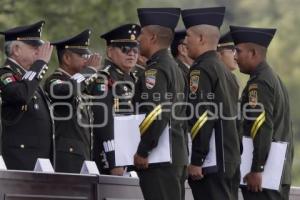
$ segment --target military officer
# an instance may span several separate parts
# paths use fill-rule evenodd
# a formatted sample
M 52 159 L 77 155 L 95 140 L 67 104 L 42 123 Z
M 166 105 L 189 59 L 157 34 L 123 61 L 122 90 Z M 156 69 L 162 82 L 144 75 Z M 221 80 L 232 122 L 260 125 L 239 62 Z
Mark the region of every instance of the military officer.
M 248 27 L 230 26 L 231 35 L 236 46 L 237 53 L 235 57 L 239 66 L 241 72 L 250 75 L 248 82 L 242 93 L 242 108 L 246 108 L 243 111 L 243 135 L 252 137 L 254 148 L 251 168 L 251 172 L 244 177 L 242 177 L 245 183 L 247 183 L 247 188 L 242 189 L 243 195 L 245 200 L 259 199 L 260 200 L 288 200 L 291 181 L 291 169 L 293 158 L 293 138 L 292 125 L 290 113 L 289 100 L 287 90 L 280 78 L 273 70 L 266 60 L 267 49 L 277 29 L 269 28 L 258 28 Z M 288 149 L 285 162 L 283 175 L 281 178 L 281 187 L 279 191 L 264 189 L 261 187 L 262 179 L 262 174 L 269 153 L 270 147 L 272 141 L 288 142 Z
M 5 36 L 5 53 L 7 58 L 2 68 L 0 68 L 0 89 L 3 102 L 2 105 L 2 115 L 3 131 L 1 140 L 3 157 L 8 169 L 27 170 L 33 170 L 37 158 L 48 158 L 52 160 L 53 153 L 52 130 L 53 125 L 48 106 L 48 100 L 43 91 L 39 86 L 39 84 L 48 68 L 47 65 L 51 56 L 53 47 L 49 43 L 41 40 L 42 27 L 45 22 L 41 21 L 31 25 L 16 27 L 0 33 Z
M 173 41 L 171 45 L 171 52 L 173 56 L 178 64 L 178 65 L 182 71 L 186 80 L 188 79 L 189 69 L 192 64 L 193 64 L 193 60 L 189 57 L 188 58 L 186 44 L 183 43 L 184 40 L 186 35 L 186 30 L 176 30 L 175 33 Z
M 59 66 L 56 70 L 45 82 L 45 89 L 49 96 L 53 102 L 52 106 L 53 114 L 55 119 L 56 151 L 56 171 L 60 172 L 79 173 L 81 169 L 84 160 L 91 160 L 92 136 L 92 117 L 91 109 L 89 105 L 89 97 L 85 92 L 86 88 L 94 77 L 97 71 L 100 67 L 100 54 L 92 54 L 88 48 L 91 31 L 87 29 L 76 36 L 52 43 L 52 44 L 56 46 L 59 64 Z
M 136 65 L 138 57 L 139 49 L 137 38 L 140 32 L 140 26 L 136 24 L 125 24 L 114 29 L 102 35 L 101 38 L 105 39 L 107 45 L 106 52 L 107 56 L 105 60 L 105 64 L 102 71 L 98 72 L 103 76 L 99 77 L 93 85 L 92 94 L 96 97 L 94 101 L 96 103 L 93 107 L 95 121 L 94 134 L 95 134 L 93 158 L 96 162 L 101 173 L 122 176 L 124 173 L 124 168 L 121 166 L 115 166 L 114 159 L 114 148 L 108 148 L 108 144 L 114 142 L 113 123 L 113 115 L 131 114 L 135 111 L 132 102 L 133 95 L 136 78 L 132 72 L 133 67 Z M 107 107 L 106 112 L 98 103 L 104 103 Z M 104 126 L 98 127 L 101 123 Z
M 141 55 L 145 56 L 148 59 L 145 73 L 141 76 L 136 86 L 135 102 L 139 108 L 138 113 L 147 113 L 144 121 L 140 124 L 141 140 L 134 158 L 134 163 L 137 169 L 141 188 L 145 199 L 165 199 L 179 200 L 184 199 L 185 194 L 184 183 L 186 179 L 186 167 L 188 162 L 187 141 L 187 136 L 184 130 L 184 122 L 175 117 L 185 117 L 186 108 L 183 104 L 185 100 L 183 96 L 185 87 L 183 75 L 168 49 L 173 39 L 174 30 L 178 22 L 180 15 L 180 8 L 138 8 L 138 15 L 142 29 L 139 38 Z M 152 150 L 157 146 L 160 136 L 168 125 L 170 125 L 171 148 L 172 154 L 172 163 L 164 165 L 162 164 L 155 166 L 149 166 L 148 157 Z M 178 106 L 174 106 L 177 102 Z
M 184 42 L 187 46 L 189 57 L 195 60 L 190 69 L 189 80 L 190 84 L 189 93 L 189 101 L 193 106 L 194 114 L 189 122 L 191 129 L 192 144 L 191 163 L 188 169 L 189 173 L 189 183 L 191 187 L 194 198 L 204 200 L 218 200 L 223 199 L 232 200 L 238 198 L 238 190 L 240 178 L 239 170 L 240 160 L 240 144 L 238 132 L 236 126 L 237 99 L 231 95 L 231 91 L 235 88 L 235 83 L 230 80 L 231 73 L 218 58 L 216 51 L 220 35 L 219 29 L 222 24 L 225 11 L 225 7 L 214 7 L 212 8 L 205 8 L 182 10 L 182 16 L 184 24 L 187 30 L 187 35 Z M 215 130 L 216 141 L 224 141 L 216 148 L 223 150 L 223 156 L 218 157 L 218 171 L 210 173 L 203 171 L 203 164 L 209 151 L 209 143 L 213 130 Z

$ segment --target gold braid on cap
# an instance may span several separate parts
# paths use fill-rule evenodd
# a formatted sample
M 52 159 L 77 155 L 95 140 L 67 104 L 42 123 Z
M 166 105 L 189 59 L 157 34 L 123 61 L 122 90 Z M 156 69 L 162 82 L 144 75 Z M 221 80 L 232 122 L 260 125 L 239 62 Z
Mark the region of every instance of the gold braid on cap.
M 228 42 L 226 43 L 218 44 L 217 47 L 231 46 L 234 46 L 234 43 L 232 42 Z
M 39 37 L 17 37 L 17 40 L 41 40 L 41 38 Z
M 65 48 L 67 49 L 71 48 L 76 49 L 88 49 L 88 46 L 74 46 L 66 45 Z
M 130 39 L 118 39 L 116 40 L 110 40 L 111 43 L 116 42 L 137 42 L 137 40 L 133 39 L 134 40 Z

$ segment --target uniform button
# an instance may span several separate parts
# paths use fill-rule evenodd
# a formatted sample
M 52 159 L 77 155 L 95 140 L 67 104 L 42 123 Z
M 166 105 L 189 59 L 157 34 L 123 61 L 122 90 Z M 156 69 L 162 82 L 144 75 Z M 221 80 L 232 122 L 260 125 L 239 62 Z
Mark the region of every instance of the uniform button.
M 260 166 L 261 169 L 264 169 L 264 166 Z
M 22 144 L 19 146 L 23 149 L 26 147 L 24 146 L 26 145 Z
M 75 150 L 71 147 L 70 149 L 69 147 L 69 151 L 72 152 Z

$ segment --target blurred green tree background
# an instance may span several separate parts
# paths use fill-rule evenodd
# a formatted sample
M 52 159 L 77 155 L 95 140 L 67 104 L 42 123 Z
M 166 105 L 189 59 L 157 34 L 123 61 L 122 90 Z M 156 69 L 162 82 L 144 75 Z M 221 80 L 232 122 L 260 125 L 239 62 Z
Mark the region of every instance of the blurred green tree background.
M 112 28 L 125 23 L 138 23 L 136 11 L 137 7 L 170 7 L 193 8 L 216 6 L 226 6 L 226 11 L 225 20 L 221 30 L 223 33 L 227 31 L 230 24 L 239 25 L 263 27 L 277 27 L 277 32 L 269 48 L 268 56 L 268 60 L 284 81 L 289 91 L 294 128 L 295 148 L 295 156 L 293 170 L 293 185 L 300 185 L 300 109 L 297 105 L 300 100 L 300 94 L 299 90 L 300 82 L 300 70 L 299 66 L 300 50 L 300 13 L 298 9 L 300 6 L 300 0 L 261 0 L 259 1 L 247 0 L 240 1 L 236 0 L 63 0 L 0 0 L 0 31 L 16 26 L 21 25 L 30 24 L 42 19 L 46 21 L 43 32 L 43 38 L 50 41 L 56 41 L 76 34 L 87 28 L 92 28 L 91 48 L 95 51 L 101 52 L 104 56 L 104 43 L 99 36 Z M 248 78 L 247 76 L 240 74 L 237 69 L 236 73 L 240 80 L 241 88 L 243 88 Z M 50 64 L 53 71 L 57 63 L 57 59 L 54 53 Z M 4 56 L 1 48 L 0 53 L 0 61 L 3 63 Z M 181 20 L 177 27 L 183 28 L 183 24 Z M 3 46 L 3 36 L 0 39 L 0 45 Z

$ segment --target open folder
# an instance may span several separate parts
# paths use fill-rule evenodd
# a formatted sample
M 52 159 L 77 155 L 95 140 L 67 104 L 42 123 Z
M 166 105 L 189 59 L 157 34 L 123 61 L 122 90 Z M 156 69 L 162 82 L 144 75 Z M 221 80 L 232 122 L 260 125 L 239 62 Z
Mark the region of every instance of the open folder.
M 287 149 L 288 143 L 284 142 L 272 142 L 268 157 L 262 175 L 262 187 L 268 189 L 275 190 L 279 190 L 281 182 L 281 178 L 283 173 L 284 165 Z M 244 176 L 250 172 L 252 163 L 253 155 L 253 142 L 252 138 L 248 137 L 243 137 L 243 153 L 241 159 L 241 164 L 240 168 L 241 174 L 241 180 L 240 184 L 244 186 L 243 180 Z
M 141 114 L 139 115 L 115 116 L 114 119 L 114 131 L 115 153 L 115 166 L 130 166 L 134 164 L 133 157 L 137 150 L 140 140 L 141 136 L 139 128 L 140 123 L 142 122 L 145 117 L 145 114 Z M 171 151 L 169 130 L 169 126 L 167 125 L 160 137 L 158 144 L 151 152 L 148 158 L 149 164 L 160 163 L 172 163 L 171 155 Z

